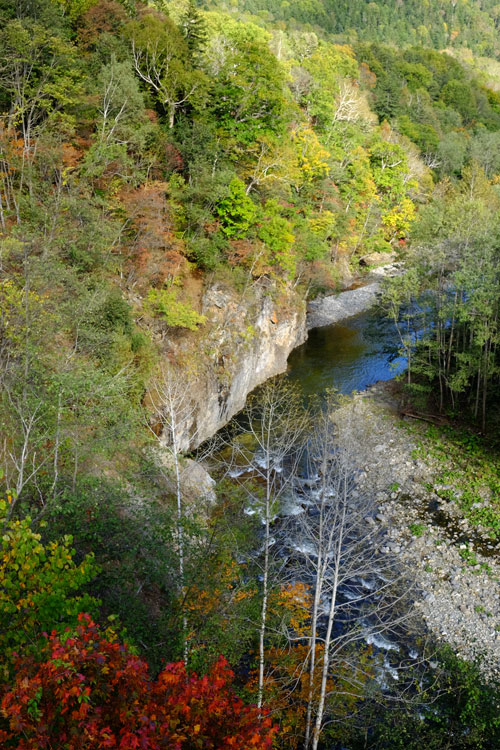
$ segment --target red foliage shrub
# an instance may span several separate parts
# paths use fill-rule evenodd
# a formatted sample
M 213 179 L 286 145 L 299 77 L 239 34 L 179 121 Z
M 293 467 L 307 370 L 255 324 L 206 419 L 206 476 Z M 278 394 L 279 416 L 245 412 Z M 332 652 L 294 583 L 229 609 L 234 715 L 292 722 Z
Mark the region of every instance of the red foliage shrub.
M 271 748 L 275 728 L 268 719 L 259 720 L 257 708 L 244 706 L 231 689 L 233 674 L 222 656 L 207 676 L 187 675 L 183 662 L 167 665 L 156 681 L 150 679 L 146 663 L 131 653 L 127 646 L 106 637 L 87 615 L 80 615 L 78 629 L 63 639 L 54 632 L 48 636 L 42 662 L 20 657 L 15 682 L 4 690 L 1 701 L 0 740 L 2 748 L 25 750 L 65 749 L 70 750 L 161 750 L 215 749 L 263 750 Z

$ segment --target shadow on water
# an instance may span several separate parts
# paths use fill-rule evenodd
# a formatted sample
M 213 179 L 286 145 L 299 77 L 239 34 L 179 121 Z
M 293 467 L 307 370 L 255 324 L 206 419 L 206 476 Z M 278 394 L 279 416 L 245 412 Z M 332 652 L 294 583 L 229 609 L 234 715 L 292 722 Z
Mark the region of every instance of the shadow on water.
M 344 394 L 361 391 L 381 380 L 388 380 L 405 370 L 407 360 L 399 355 L 400 342 L 395 326 L 373 308 L 336 324 L 311 330 L 307 341 L 291 353 L 288 362 L 288 376 L 290 380 L 298 382 L 306 396 L 314 394 L 322 395 L 327 388 L 333 388 Z

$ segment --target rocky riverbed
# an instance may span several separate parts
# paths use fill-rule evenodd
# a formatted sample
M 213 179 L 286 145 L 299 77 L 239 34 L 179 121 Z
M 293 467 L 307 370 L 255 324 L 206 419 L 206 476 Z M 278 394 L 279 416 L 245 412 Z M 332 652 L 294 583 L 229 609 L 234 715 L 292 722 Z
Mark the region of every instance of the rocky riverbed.
M 355 286 L 340 293 L 327 296 L 321 296 L 309 302 L 307 309 L 307 326 L 308 330 L 337 323 L 367 310 L 376 303 L 381 291 L 380 279 L 401 274 L 403 270 L 402 263 L 392 263 L 373 268 L 368 276 L 364 277 L 364 281 Z
M 472 527 L 454 499 L 444 499 L 438 494 L 442 489 L 437 477 L 443 470 L 442 460 L 433 457 L 425 423 L 403 420 L 398 413 L 399 402 L 392 384 L 383 383 L 374 386 L 362 394 L 356 394 L 335 412 L 335 420 L 352 442 L 353 452 L 360 470 L 359 481 L 364 488 L 375 495 L 378 506 L 378 515 L 367 522 L 382 524 L 387 529 L 382 553 L 395 554 L 415 573 L 419 587 L 415 604 L 431 632 L 439 641 L 449 643 L 458 656 L 467 660 L 481 659 L 484 677 L 500 677 L 500 542 L 491 540 L 486 529 Z M 446 498 L 453 497 L 453 483 L 446 487 Z

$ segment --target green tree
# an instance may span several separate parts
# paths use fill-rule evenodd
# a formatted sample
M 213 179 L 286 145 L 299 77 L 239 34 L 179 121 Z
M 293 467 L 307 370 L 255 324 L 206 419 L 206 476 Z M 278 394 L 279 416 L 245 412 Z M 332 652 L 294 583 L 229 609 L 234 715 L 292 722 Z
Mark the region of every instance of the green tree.
M 302 62 L 302 67 L 311 79 L 307 87 L 303 91 L 299 100 L 307 109 L 308 115 L 316 120 L 317 126 L 321 129 L 327 128 L 334 122 L 337 109 L 336 98 L 339 92 L 339 84 L 346 78 L 356 78 L 358 74 L 358 67 L 352 51 L 349 47 L 322 43 L 313 54 Z
M 370 148 L 370 164 L 372 169 L 373 177 L 377 189 L 385 204 L 401 200 L 404 196 L 407 188 L 405 179 L 408 175 L 408 164 L 406 155 L 402 147 L 395 143 L 391 143 L 384 140 L 376 140 Z
M 438 665 L 430 674 L 424 675 L 419 695 L 416 702 L 409 702 L 405 708 L 392 706 L 372 717 L 366 716 L 364 721 L 371 726 L 371 747 L 375 750 L 384 750 L 389 747 L 399 750 L 417 750 L 423 747 L 433 750 L 440 750 L 448 746 L 451 738 L 452 746 L 458 750 L 489 750 L 497 746 L 500 741 L 500 722 L 498 714 L 498 699 L 500 686 L 496 680 L 485 682 L 478 664 L 473 664 L 460 660 L 446 647 L 440 651 L 436 660 Z M 365 729 L 356 737 L 351 737 L 349 744 L 355 750 L 362 750 L 365 746 Z
M 264 214 L 260 223 L 257 235 L 270 252 L 270 263 L 280 268 L 284 275 L 290 279 L 294 278 L 296 267 L 296 259 L 292 251 L 295 242 L 295 238 L 292 232 L 292 226 L 290 221 L 279 214 L 279 206 L 276 201 L 267 201 L 264 207 Z
M 34 196 L 35 164 L 39 135 L 57 124 L 70 131 L 73 124 L 72 108 L 81 92 L 80 72 L 76 60 L 76 50 L 65 38 L 31 19 L 17 19 L 7 22 L 0 31 L 0 83 L 2 90 L 1 102 L 3 106 L 2 143 L 0 147 L 4 163 L 1 179 L 7 210 L 14 214 L 17 222 L 21 223 L 21 202 L 26 188 L 29 192 L 30 198 Z M 2 209 L 0 221 L 5 224 Z
M 169 128 L 173 128 L 176 114 L 181 107 L 186 106 L 200 107 L 206 99 L 208 80 L 203 72 L 192 67 L 189 45 L 177 27 L 169 18 L 150 12 L 145 12 L 140 19 L 129 24 L 126 31 L 131 43 L 135 70 L 140 79 L 149 87 L 167 115 Z
M 466 122 L 471 122 L 476 115 L 477 111 L 476 103 L 472 89 L 468 82 L 459 80 L 452 79 L 446 83 L 441 92 L 441 97 L 444 102 L 458 111 Z
M 73 538 L 67 535 L 58 542 L 43 543 L 41 534 L 33 532 L 30 518 L 19 520 L 8 520 L 8 507 L 13 498 L 9 494 L 6 501 L 0 499 L 0 525 L 2 529 L 0 569 L 0 646 L 5 657 L 9 659 L 14 651 L 22 652 L 35 647 L 43 632 L 76 626 L 79 611 L 95 611 L 98 601 L 87 594 L 77 593 L 97 575 L 93 555 L 87 555 L 79 564 L 74 560 L 75 550 L 71 548 Z
M 285 107 L 284 90 L 285 78 L 284 71 L 266 45 L 254 40 L 228 39 L 224 45 L 225 52 L 221 59 L 209 59 L 207 69 L 213 80 L 211 95 L 211 108 L 214 116 L 220 124 L 228 148 L 237 155 L 245 148 L 267 132 L 282 134 L 285 120 Z
M 467 148 L 467 137 L 462 133 L 453 131 L 444 135 L 437 146 L 437 156 L 440 163 L 439 168 L 445 174 L 460 174 L 465 163 Z
M 394 318 L 398 320 L 402 306 L 411 304 L 405 316 L 410 329 L 418 332 L 409 348 L 413 349 L 409 374 L 413 379 L 413 392 L 436 393 L 436 405 L 440 412 L 448 405 L 454 410 L 466 405 L 485 431 L 488 401 L 498 382 L 499 366 L 498 360 L 500 281 L 498 270 L 498 196 L 478 164 L 464 169 L 462 182 L 454 186 L 446 182 L 440 186 L 430 204 L 421 211 L 414 233 L 414 247 L 410 259 L 411 285 L 398 281 L 390 282 Z
M 245 185 L 240 179 L 235 177 L 229 184 L 229 193 L 226 198 L 219 202 L 216 210 L 221 222 L 223 232 L 227 237 L 238 238 L 243 237 L 253 225 L 257 214 L 257 208 L 253 201 L 246 193 Z
M 181 26 L 189 51 L 195 54 L 201 52 L 206 41 L 207 37 L 207 30 L 202 16 L 196 4 L 195 0 L 189 0 L 185 13 L 181 21 Z
M 96 94 L 99 100 L 98 110 L 95 117 L 95 129 L 94 142 L 87 152 L 83 164 L 83 172 L 86 177 L 97 178 L 104 176 L 114 176 L 118 170 L 125 179 L 135 182 L 143 176 L 139 159 L 132 160 L 133 152 L 138 156 L 146 149 L 147 140 L 151 135 L 153 128 L 145 113 L 144 99 L 130 61 L 119 62 L 113 54 L 110 63 L 101 67 L 97 81 Z

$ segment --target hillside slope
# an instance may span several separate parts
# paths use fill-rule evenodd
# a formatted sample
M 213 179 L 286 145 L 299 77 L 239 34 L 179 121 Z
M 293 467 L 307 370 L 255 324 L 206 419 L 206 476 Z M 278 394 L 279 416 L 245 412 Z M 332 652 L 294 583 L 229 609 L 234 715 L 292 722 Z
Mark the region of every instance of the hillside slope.
M 356 40 L 385 42 L 397 45 L 420 45 L 442 49 L 446 47 L 469 47 L 478 54 L 488 56 L 498 56 L 500 49 L 499 29 L 500 25 L 500 5 L 494 0 L 455 0 L 451 2 L 442 0 L 406 0 L 402 3 L 389 0 L 320 0 L 281 2 L 274 0 L 239 0 L 238 8 L 271 20 L 283 20 L 292 28 L 300 25 L 337 35 L 348 41 Z

